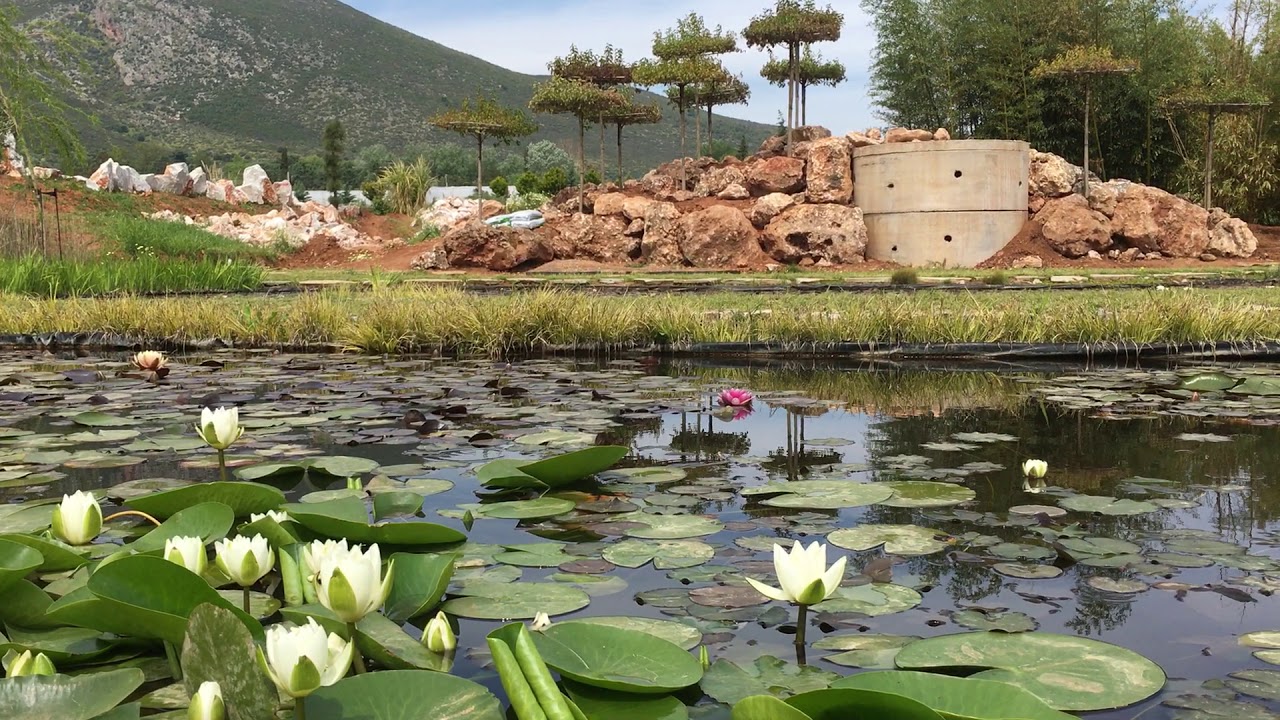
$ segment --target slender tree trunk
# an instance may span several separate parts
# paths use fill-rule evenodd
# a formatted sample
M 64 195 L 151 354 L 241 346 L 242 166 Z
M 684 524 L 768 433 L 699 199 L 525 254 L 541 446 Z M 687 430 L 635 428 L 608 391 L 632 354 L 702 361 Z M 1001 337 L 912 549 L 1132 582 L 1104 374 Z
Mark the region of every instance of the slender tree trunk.
M 1089 195 L 1089 124 L 1091 93 L 1091 88 L 1090 84 L 1086 82 L 1085 91 L 1084 135 L 1083 172 L 1083 195 L 1087 201 Z
M 680 85 L 678 88 L 678 108 L 680 116 L 680 154 L 681 176 L 681 190 L 686 189 L 687 179 L 685 157 L 686 159 L 686 124 L 685 85 Z
M 477 183 L 476 192 L 478 197 L 477 202 L 477 219 L 482 219 L 482 213 L 483 201 L 482 197 L 483 179 L 483 136 L 479 136 L 478 141 L 477 164 Z
M 579 167 L 578 190 L 578 210 L 580 214 L 585 212 L 584 187 L 585 182 L 584 178 L 585 172 L 585 126 L 586 122 L 584 116 L 579 116 Z
M 702 128 L 700 114 L 695 107 L 694 115 L 695 133 L 695 157 L 700 157 L 703 155 L 702 148 Z
M 710 150 L 713 143 L 712 125 L 713 119 L 713 105 L 709 104 L 707 107 L 707 145 Z
M 1206 135 L 1205 156 L 1204 199 L 1204 207 L 1207 211 L 1213 208 L 1212 200 L 1213 149 L 1214 128 L 1217 114 L 1211 109 L 1208 114 Z
M 788 44 L 788 78 L 787 82 L 788 98 L 787 141 L 790 142 L 791 130 L 795 127 L 794 118 L 794 102 L 795 96 L 794 77 L 795 47 Z
M 623 182 L 623 125 L 618 122 L 617 129 L 617 181 L 620 186 Z
M 801 89 L 801 99 L 800 103 L 801 111 L 801 125 L 807 125 L 807 90 L 808 84 L 802 83 L 800 87 Z
M 606 130 L 603 112 L 602 112 L 599 119 L 600 125 L 600 154 L 599 171 L 601 180 L 604 181 L 607 176 L 605 147 L 606 143 Z

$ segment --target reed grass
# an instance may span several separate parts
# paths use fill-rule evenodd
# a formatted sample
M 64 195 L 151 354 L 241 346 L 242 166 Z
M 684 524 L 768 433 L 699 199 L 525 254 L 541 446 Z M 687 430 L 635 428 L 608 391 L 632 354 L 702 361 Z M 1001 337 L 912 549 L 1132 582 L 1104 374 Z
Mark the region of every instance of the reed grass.
M 394 286 L 363 292 L 336 290 L 288 296 L 34 299 L 0 295 L 0 332 L 105 331 L 177 343 L 217 337 L 242 346 L 295 346 L 329 344 L 369 353 L 434 352 L 499 355 L 564 347 L 599 350 L 656 345 L 675 348 L 713 342 L 764 343 L 806 346 L 852 341 L 886 343 L 1155 343 L 1280 341 L 1280 295 L 1269 289 L 1111 290 L 1013 294 L 940 292 L 745 296 L 739 293 L 596 296 L 571 291 L 542 289 L 499 295 L 480 295 L 449 288 Z
M 196 290 L 226 291 L 255 289 L 260 287 L 263 269 L 255 265 L 226 261 L 169 259 L 148 256 L 126 259 L 103 258 L 62 260 L 48 259 L 38 255 L 27 255 L 20 257 L 0 257 L 0 293 L 57 298 L 69 298 L 118 293 L 167 293 Z
M 283 248 L 259 246 L 214 234 L 202 228 L 179 223 L 123 214 L 101 214 L 99 222 L 102 236 L 118 245 L 123 252 L 132 258 L 157 257 L 179 258 L 188 260 L 239 261 L 249 262 L 275 259 L 283 253 Z

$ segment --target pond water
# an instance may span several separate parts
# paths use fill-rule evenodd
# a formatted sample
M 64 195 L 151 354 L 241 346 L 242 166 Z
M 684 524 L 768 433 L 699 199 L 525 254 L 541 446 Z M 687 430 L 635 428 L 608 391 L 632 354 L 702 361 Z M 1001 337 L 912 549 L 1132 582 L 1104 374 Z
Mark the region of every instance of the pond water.
M 1098 716 L 1265 717 L 1266 700 L 1280 700 L 1280 673 L 1231 678 L 1231 672 L 1273 669 L 1236 640 L 1243 633 L 1280 630 L 1280 551 L 1280 381 L 1275 367 L 983 371 L 819 366 L 726 366 L 689 362 L 543 360 L 511 363 L 238 353 L 175 357 L 168 378 L 152 384 L 133 374 L 125 357 L 59 357 L 0 353 L 0 494 L 13 504 L 87 488 L 118 500 L 152 489 L 217 479 L 215 459 L 190 430 L 202 404 L 239 404 L 246 434 L 227 455 L 233 469 L 333 455 L 367 459 L 340 463 L 376 488 L 412 486 L 425 498 L 419 517 L 461 530 L 468 505 L 496 500 L 529 499 L 536 493 L 497 496 L 478 485 L 475 467 L 503 456 L 535 458 L 600 443 L 630 447 L 621 469 L 560 496 L 578 507 L 554 518 L 488 519 L 477 509 L 450 598 L 471 583 L 519 582 L 522 603 L 537 605 L 542 582 L 586 591 L 589 605 L 554 617 L 625 616 L 673 620 L 699 630 L 711 656 L 747 665 L 767 654 L 794 663 L 795 610 L 753 595 L 742 575 L 771 579 L 773 542 L 830 540 L 829 559 L 848 554 L 851 567 L 838 602 L 812 611 L 807 662 L 819 671 L 843 674 L 892 665 L 893 649 L 905 640 L 977 629 L 1037 630 L 1090 637 L 1131 649 L 1158 663 L 1170 679 L 1162 692 L 1144 703 Z M 455 673 L 498 688 L 482 639 L 500 620 L 463 617 Z M 303 502 L 341 495 L 345 479 L 315 472 L 265 479 Z M 717 390 L 744 387 L 757 395 L 749 413 L 717 409 Z M 1029 457 L 1049 462 L 1044 483 L 1026 481 L 1020 466 Z M 648 552 L 670 568 L 636 567 Z M 891 537 L 866 526 L 912 526 Z M 107 540 L 138 535 L 124 523 Z M 451 601 L 460 615 L 477 605 Z

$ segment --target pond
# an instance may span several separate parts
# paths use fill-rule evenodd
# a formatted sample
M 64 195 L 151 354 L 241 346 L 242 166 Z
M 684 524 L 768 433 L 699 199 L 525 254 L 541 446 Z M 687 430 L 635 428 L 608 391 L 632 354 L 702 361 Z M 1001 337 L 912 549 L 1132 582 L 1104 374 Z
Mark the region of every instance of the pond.
M 773 685 L 782 692 L 820 687 L 859 668 L 888 668 L 910 640 L 982 629 L 1089 637 L 1135 651 L 1159 664 L 1170 681 L 1141 705 L 1097 712 L 1098 717 L 1270 717 L 1267 701 L 1280 701 L 1279 644 L 1264 635 L 1250 648 L 1238 639 L 1247 632 L 1280 631 L 1280 370 L 1270 367 L 977 369 L 718 364 L 705 361 L 504 362 L 230 352 L 170 358 L 168 377 L 149 383 L 122 357 L 0 354 L 0 492 L 11 507 L 92 489 L 104 499 L 104 514 L 150 492 L 218 479 L 217 459 L 192 430 L 203 405 L 239 405 L 244 437 L 226 452 L 229 471 L 280 488 L 292 503 L 320 503 L 346 497 L 382 496 L 391 521 L 430 521 L 467 534 L 443 609 L 459 621 L 459 648 L 452 674 L 476 680 L 503 696 L 483 637 L 509 619 L 546 609 L 555 623 L 584 617 L 637 617 L 679 623 L 652 629 L 718 662 L 702 685 L 711 697 L 685 697 L 693 717 L 728 717 L 716 700 L 731 702 Z M 796 540 L 829 542 L 828 560 L 849 556 L 844 585 L 831 600 L 811 608 L 805 671 L 770 669 L 766 656 L 797 662 L 795 608 L 768 600 L 745 584 L 745 575 L 774 583 L 771 546 Z M 475 469 L 500 458 L 541 458 L 594 445 L 619 445 L 629 449 L 615 468 L 534 500 L 537 491 L 497 493 L 479 484 Z M 151 529 L 135 517 L 111 521 L 99 542 L 127 542 Z M 726 387 L 751 389 L 755 397 L 748 409 L 719 408 L 716 394 Z M 29 514 L 0 508 L 0 533 L 29 532 Z M 1048 462 L 1044 480 L 1024 477 L 1022 462 L 1033 457 Z M 46 573 L 55 599 L 72 574 Z M 348 490 L 346 475 L 358 477 L 363 490 Z M 416 638 L 425 618 L 403 627 Z

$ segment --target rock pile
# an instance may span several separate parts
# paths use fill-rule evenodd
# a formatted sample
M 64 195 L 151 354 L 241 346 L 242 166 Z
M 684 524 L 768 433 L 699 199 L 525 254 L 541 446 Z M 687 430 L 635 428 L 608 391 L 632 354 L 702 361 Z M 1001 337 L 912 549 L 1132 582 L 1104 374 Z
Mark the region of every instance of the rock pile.
M 12 133 L 7 133 L 0 137 L 0 176 L 21 177 L 25 166 L 22 158 L 17 149 L 16 138 Z
M 397 241 L 385 242 L 380 238 L 368 236 L 344 221 L 339 210 L 329 205 L 312 202 L 288 204 L 263 214 L 231 213 L 206 217 L 186 216 L 167 210 L 148 215 L 152 219 L 175 222 L 202 227 L 212 233 L 256 246 L 285 245 L 291 248 L 301 247 L 317 237 L 329 237 L 345 250 L 354 250 L 372 247 L 385 247 Z
M 142 174 L 130 167 L 108 159 L 88 178 L 80 178 L 90 190 L 149 194 L 153 192 L 206 198 L 234 204 L 285 205 L 294 201 L 293 190 L 290 181 L 273 182 L 260 165 L 251 166 L 244 171 L 242 183 L 238 186 L 229 180 L 210 180 L 202 167 L 191 170 L 186 163 L 171 164 L 158 174 Z
M 420 211 L 414 221 L 416 227 L 434 226 L 444 231 L 454 229 L 477 219 L 486 219 L 502 213 L 505 205 L 495 200 L 479 200 L 456 197 L 447 197 L 439 200 L 431 207 Z

